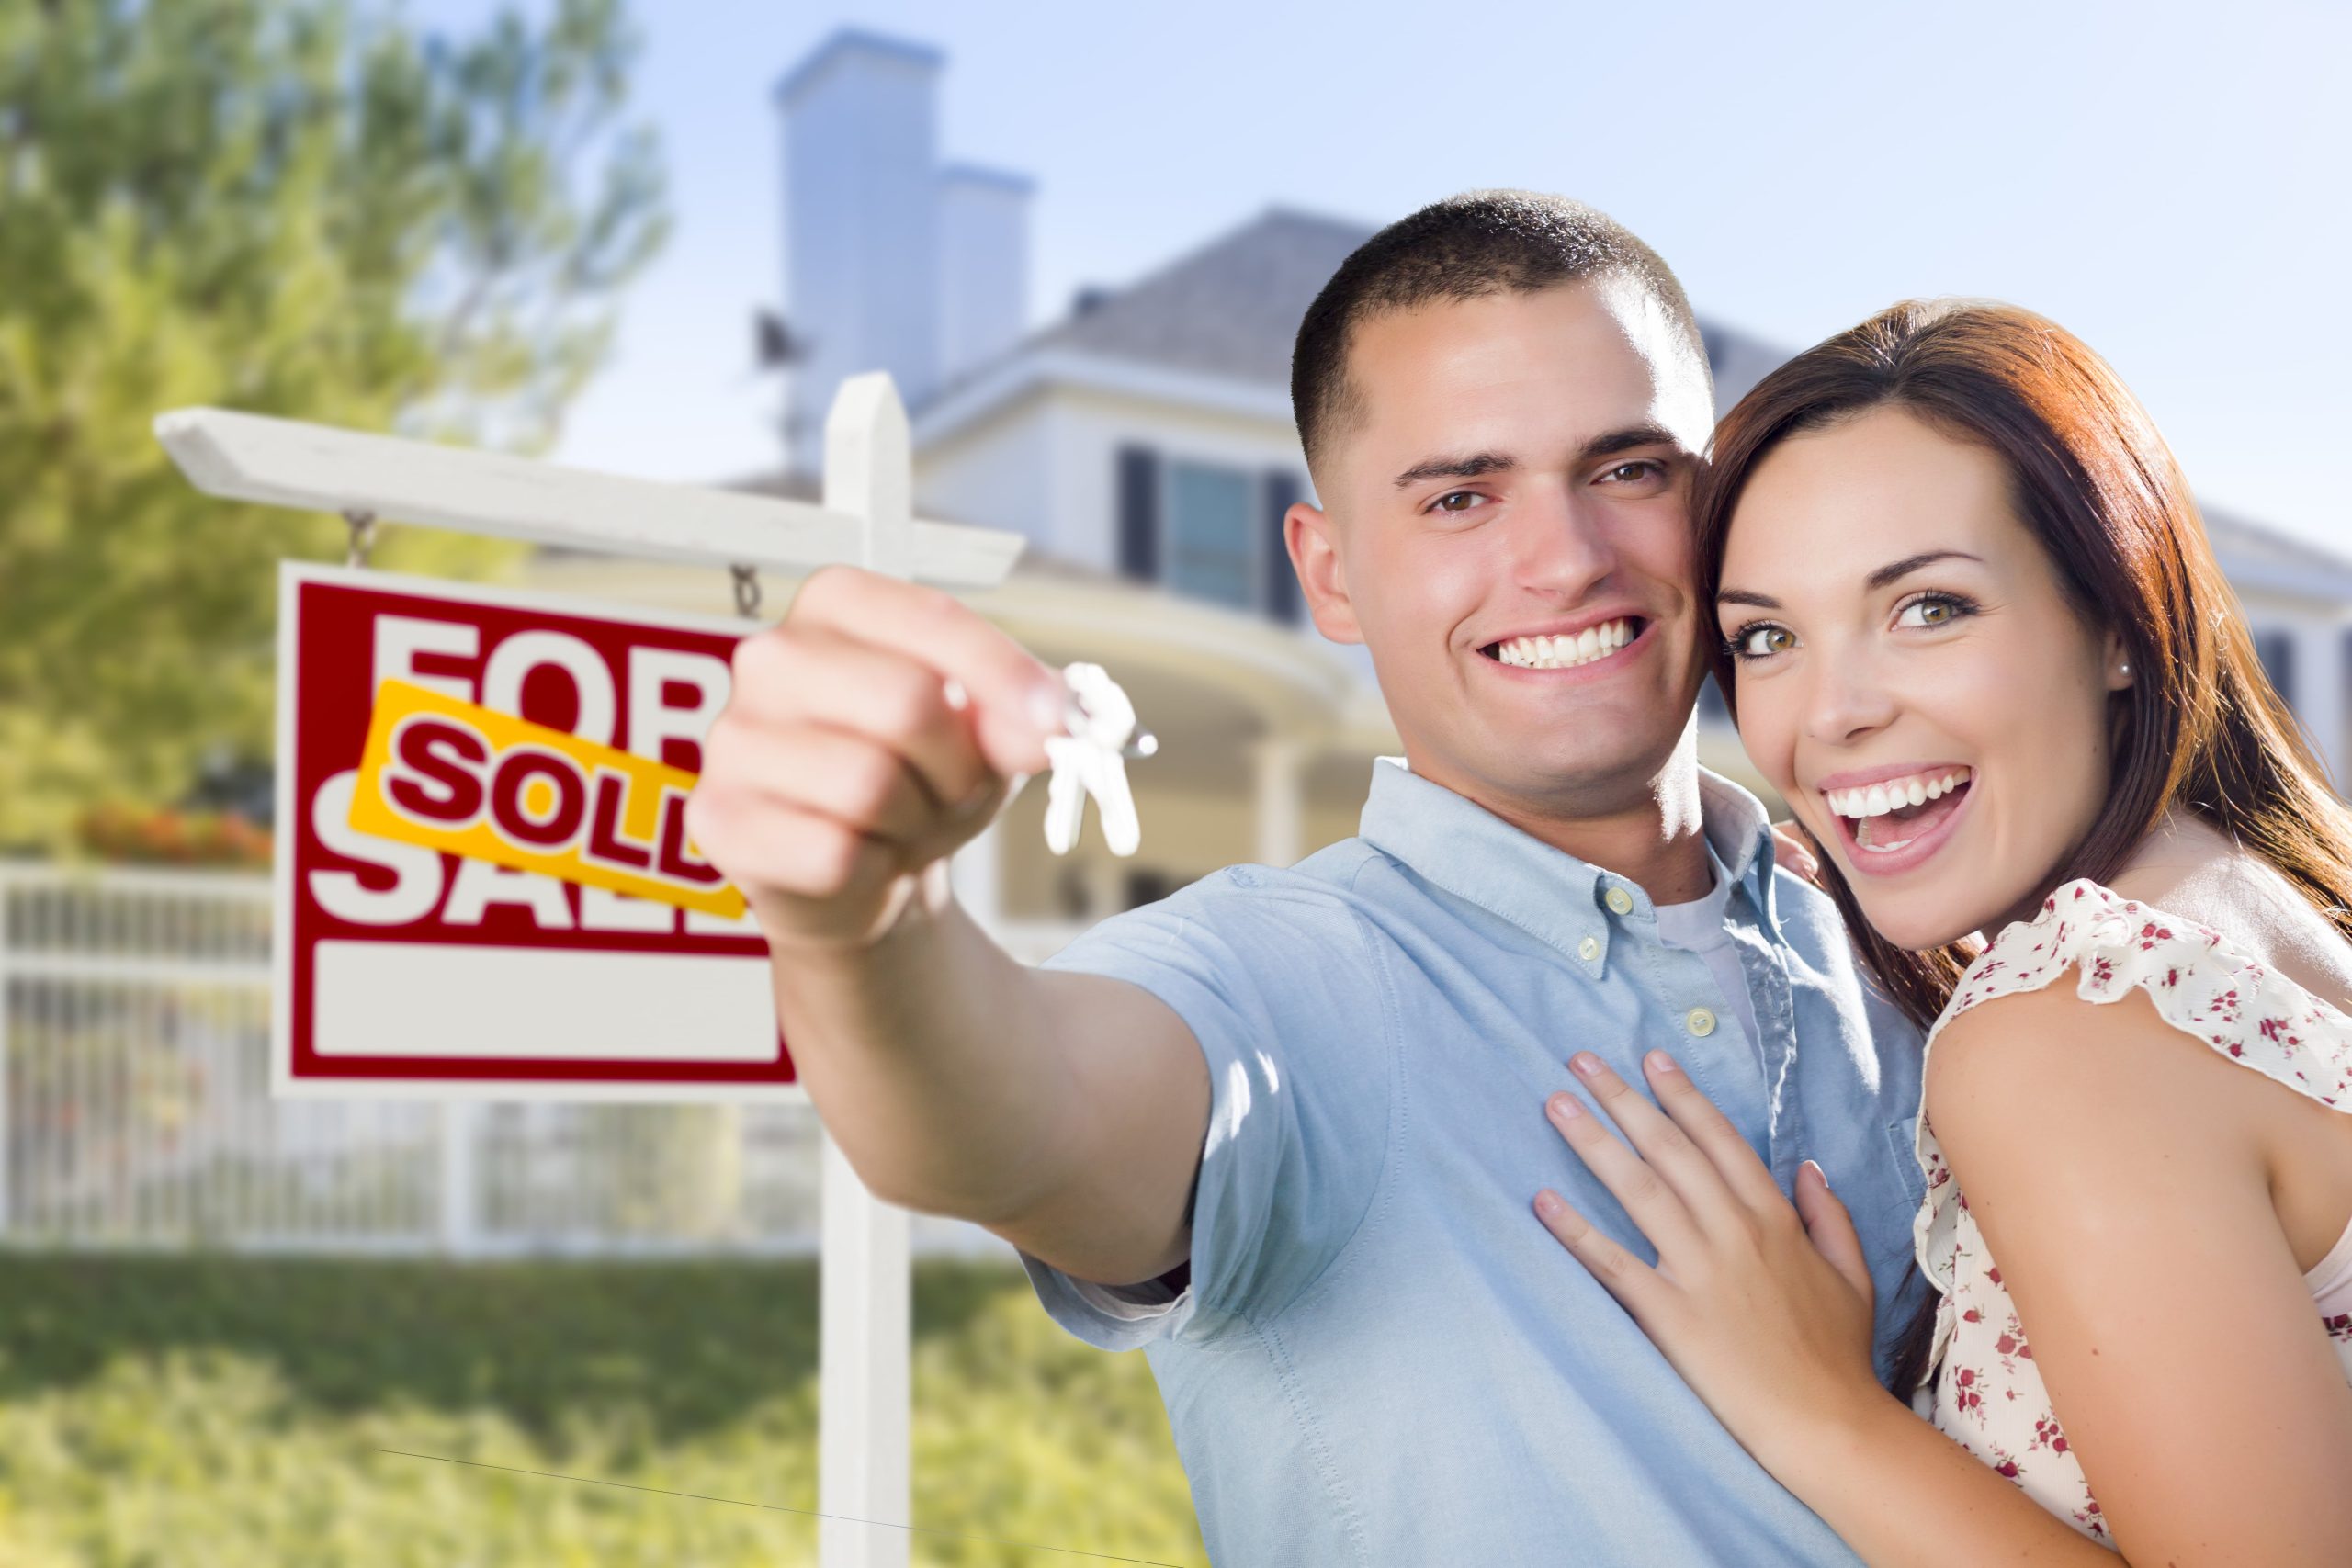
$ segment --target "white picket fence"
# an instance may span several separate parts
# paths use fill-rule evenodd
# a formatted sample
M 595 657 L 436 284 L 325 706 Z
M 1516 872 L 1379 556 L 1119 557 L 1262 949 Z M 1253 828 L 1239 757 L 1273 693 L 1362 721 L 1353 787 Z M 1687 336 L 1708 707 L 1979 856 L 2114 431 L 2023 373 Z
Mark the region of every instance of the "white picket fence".
M 602 1256 L 814 1252 L 818 1223 L 818 1126 L 806 1106 L 594 1105 L 272 1100 L 268 1088 L 270 898 L 266 875 L 65 868 L 0 862 L 0 1239 L 14 1246 L 111 1248 L 208 1247 L 332 1253 L 437 1253 L 464 1258 L 543 1253 Z M 918 1216 L 917 1249 L 962 1252 L 1001 1247 L 973 1227 Z M 1008 933 L 1023 957 L 1041 957 L 1070 933 L 1043 929 Z

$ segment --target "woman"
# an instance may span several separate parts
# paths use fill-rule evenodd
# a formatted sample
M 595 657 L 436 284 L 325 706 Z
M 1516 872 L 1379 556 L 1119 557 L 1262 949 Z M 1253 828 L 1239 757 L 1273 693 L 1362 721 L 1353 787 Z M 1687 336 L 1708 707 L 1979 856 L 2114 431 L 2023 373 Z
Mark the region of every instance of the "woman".
M 2137 1562 L 2352 1563 L 2352 827 L 2256 663 L 2176 463 L 2143 412 L 2101 359 L 2053 323 L 1997 304 L 1901 304 L 1776 370 L 1724 420 L 1696 505 L 1704 581 L 1724 639 L 1718 669 L 1749 754 L 1823 850 L 1823 872 L 1879 982 L 1930 1029 L 1917 1147 L 1929 1189 L 1917 1225 L 1918 1261 L 1939 1291 L 1913 1343 L 1924 1423 L 1871 1375 L 1870 1286 L 1844 1210 L 1808 1165 L 1791 1207 L 1746 1144 L 1662 1054 L 1645 1064 L 1655 1104 L 1588 1055 L 1572 1064 L 1617 1133 L 1566 1092 L 1546 1110 L 1657 1249 L 1653 1269 L 1544 1191 L 1537 1215 L 1626 1307 L 1746 1447 L 1872 1563 Z

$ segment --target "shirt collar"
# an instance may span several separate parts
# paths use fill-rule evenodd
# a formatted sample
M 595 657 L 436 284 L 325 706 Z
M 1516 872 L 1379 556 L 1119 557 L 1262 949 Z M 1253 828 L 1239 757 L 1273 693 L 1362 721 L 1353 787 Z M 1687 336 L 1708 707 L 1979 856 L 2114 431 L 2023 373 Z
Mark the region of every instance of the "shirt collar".
M 1632 880 L 1547 845 L 1450 789 L 1413 773 L 1402 758 L 1376 758 L 1359 835 L 1428 882 L 1509 920 L 1565 952 L 1576 953 L 1588 935 L 1608 940 L 1611 917 L 1655 923 L 1654 905 Z M 1777 912 L 1772 896 L 1773 846 L 1765 808 L 1754 795 L 1733 781 L 1701 768 L 1699 777 L 1702 831 L 1713 856 L 1769 928 L 1778 931 Z M 1615 892 L 1630 906 L 1621 912 L 1609 901 Z

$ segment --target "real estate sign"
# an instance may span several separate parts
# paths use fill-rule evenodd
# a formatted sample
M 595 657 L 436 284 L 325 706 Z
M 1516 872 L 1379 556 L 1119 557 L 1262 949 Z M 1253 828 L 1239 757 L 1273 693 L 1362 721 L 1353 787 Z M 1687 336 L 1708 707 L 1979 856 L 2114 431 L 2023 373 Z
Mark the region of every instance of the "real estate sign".
M 281 569 L 274 1090 L 293 1095 L 669 1100 L 797 1098 L 793 1067 L 775 1020 L 763 943 L 734 889 L 694 849 L 684 820 L 706 730 L 726 703 L 740 621 L 658 619 L 518 592 L 289 562 Z

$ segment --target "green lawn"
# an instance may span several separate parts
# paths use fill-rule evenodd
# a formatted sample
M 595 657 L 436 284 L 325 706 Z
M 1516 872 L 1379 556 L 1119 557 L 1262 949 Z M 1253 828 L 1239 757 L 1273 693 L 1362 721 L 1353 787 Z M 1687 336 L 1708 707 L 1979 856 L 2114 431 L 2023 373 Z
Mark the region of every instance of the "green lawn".
M 474 1264 L 0 1253 L 0 1568 L 728 1568 L 814 1563 L 815 1524 L 815 1479 L 816 1270 L 810 1262 Z M 1103 1355 L 1070 1339 L 1045 1319 L 1018 1274 L 1001 1265 L 930 1262 L 917 1268 L 914 1299 L 914 1523 L 932 1529 L 1177 1564 L 1206 1562 L 1156 1390 L 1140 1355 Z M 1082 1564 L 1100 1559 L 917 1533 L 912 1561 L 943 1566 Z M 750 1508 L 387 1454 L 390 1449 L 776 1506 Z

